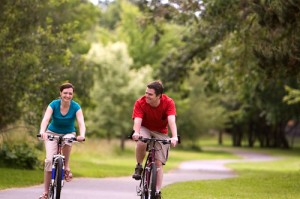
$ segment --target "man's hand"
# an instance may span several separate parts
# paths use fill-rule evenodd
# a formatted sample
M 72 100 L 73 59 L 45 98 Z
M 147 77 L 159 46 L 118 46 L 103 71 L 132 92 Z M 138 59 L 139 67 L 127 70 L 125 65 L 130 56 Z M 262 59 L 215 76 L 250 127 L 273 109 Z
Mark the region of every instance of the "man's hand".
M 135 132 L 134 132 L 132 136 L 132 139 L 136 141 L 139 139 L 140 135 L 139 133 Z
M 178 142 L 178 138 L 176 137 L 172 137 L 171 140 L 171 146 L 174 147 L 176 146 Z

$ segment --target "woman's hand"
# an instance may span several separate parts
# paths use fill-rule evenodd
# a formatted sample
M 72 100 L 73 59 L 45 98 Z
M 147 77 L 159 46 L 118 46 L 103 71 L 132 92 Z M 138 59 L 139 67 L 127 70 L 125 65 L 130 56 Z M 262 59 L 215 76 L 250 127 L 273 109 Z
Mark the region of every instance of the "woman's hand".
M 42 141 L 43 140 L 48 140 L 48 135 L 50 134 L 46 133 L 40 133 Z
M 78 142 L 82 142 L 85 141 L 85 137 L 81 136 L 77 136 L 76 138 Z

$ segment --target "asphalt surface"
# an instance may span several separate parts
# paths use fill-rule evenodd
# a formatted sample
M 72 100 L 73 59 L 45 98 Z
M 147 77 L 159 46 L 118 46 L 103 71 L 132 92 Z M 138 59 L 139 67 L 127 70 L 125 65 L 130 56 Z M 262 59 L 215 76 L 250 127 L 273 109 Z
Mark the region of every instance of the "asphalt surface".
M 120 199 L 118 198 L 127 199 L 135 199 L 139 198 L 136 194 L 136 189 L 139 181 L 132 180 L 131 176 L 126 177 L 110 178 L 75 178 L 70 182 L 64 184 L 61 197 L 63 199 Z M 183 162 L 177 169 L 164 174 L 163 186 L 174 183 L 179 182 L 198 180 L 217 179 L 221 179 L 237 177 L 237 175 L 231 170 L 225 166 L 227 163 L 247 161 L 271 161 L 275 159 L 266 155 L 240 151 L 231 151 L 242 157 L 242 159 L 228 160 L 202 160 Z M 40 185 L 23 188 L 17 188 L 4 190 L 0 191 L 0 199 L 37 199 L 43 190 L 43 185 Z

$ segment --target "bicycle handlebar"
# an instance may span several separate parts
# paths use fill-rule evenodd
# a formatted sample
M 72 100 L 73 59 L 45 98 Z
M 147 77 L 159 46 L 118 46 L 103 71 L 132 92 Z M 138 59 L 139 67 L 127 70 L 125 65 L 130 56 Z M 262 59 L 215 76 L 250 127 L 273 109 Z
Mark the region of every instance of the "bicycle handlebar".
M 171 141 L 169 140 L 160 140 L 155 138 L 147 138 L 139 137 L 140 142 L 141 141 L 146 142 L 149 140 L 150 139 L 156 139 L 156 141 L 161 141 L 161 142 L 165 141 L 169 141 L 171 144 Z M 132 139 L 132 135 L 133 135 L 135 131 L 133 129 L 131 133 L 128 137 L 128 139 Z M 181 142 L 181 140 L 180 135 L 177 136 L 178 140 L 178 144 L 182 143 Z M 149 139 L 147 141 L 144 141 L 140 139 L 140 138 L 147 139 Z
M 61 138 L 65 141 L 72 142 L 77 141 L 77 138 L 75 137 L 71 137 L 69 138 Z M 55 139 L 58 139 L 62 136 L 52 135 L 48 135 L 48 139 L 52 141 Z M 37 134 L 37 137 L 40 138 L 41 136 L 41 134 Z M 82 140 L 85 141 L 85 140 L 86 139 Z
M 171 140 L 169 139 L 164 139 L 150 138 L 143 138 L 142 136 L 137 139 L 145 143 L 152 141 L 157 142 L 162 142 L 164 144 L 171 144 Z

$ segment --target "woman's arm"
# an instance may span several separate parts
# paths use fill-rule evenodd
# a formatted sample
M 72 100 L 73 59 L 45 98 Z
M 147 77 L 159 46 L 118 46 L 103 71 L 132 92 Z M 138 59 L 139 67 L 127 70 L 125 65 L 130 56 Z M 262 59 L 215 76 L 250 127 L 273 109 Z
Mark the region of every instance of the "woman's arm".
M 86 128 L 84 120 L 84 118 L 83 114 L 82 109 L 80 109 L 76 112 L 76 116 L 79 128 L 80 135 L 78 137 L 77 135 L 77 140 L 79 141 L 83 141 L 85 138 Z
M 46 132 L 47 128 L 48 125 L 53 112 L 53 109 L 49 106 L 48 106 L 45 112 L 44 116 L 40 125 L 40 132 L 39 132 L 44 140 L 48 139 L 48 134 L 44 133 Z

